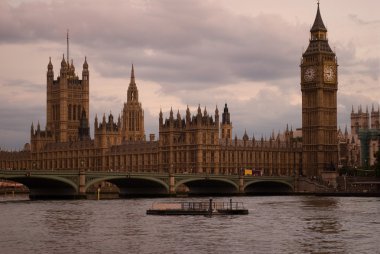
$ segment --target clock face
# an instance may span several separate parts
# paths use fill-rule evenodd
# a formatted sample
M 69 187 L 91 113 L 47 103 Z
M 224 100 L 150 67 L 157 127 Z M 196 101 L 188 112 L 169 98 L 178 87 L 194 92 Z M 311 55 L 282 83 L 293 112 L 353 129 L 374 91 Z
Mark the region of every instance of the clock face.
M 325 65 L 324 68 L 324 80 L 328 82 L 331 82 L 335 80 L 335 70 L 333 65 Z
M 313 67 L 309 67 L 305 70 L 304 75 L 304 80 L 308 82 L 313 81 L 316 75 L 315 69 Z

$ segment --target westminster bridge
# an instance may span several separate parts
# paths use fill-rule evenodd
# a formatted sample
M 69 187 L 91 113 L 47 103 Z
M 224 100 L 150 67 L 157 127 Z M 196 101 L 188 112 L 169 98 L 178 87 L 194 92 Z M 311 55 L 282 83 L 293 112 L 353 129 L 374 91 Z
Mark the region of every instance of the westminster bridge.
M 185 186 L 188 195 L 246 195 L 258 193 L 289 193 L 294 191 L 295 181 L 295 177 L 283 176 L 254 176 L 234 175 L 212 174 L 196 174 L 176 173 L 174 174 L 149 172 L 131 172 L 95 171 L 73 170 L 54 170 L 50 171 L 42 170 L 0 170 L 0 180 L 7 180 L 16 182 L 24 185 L 29 188 L 30 194 L 30 198 L 34 199 L 53 198 L 85 198 L 90 189 L 95 189 L 103 182 L 110 182 L 118 187 L 120 196 L 175 196 L 180 188 Z

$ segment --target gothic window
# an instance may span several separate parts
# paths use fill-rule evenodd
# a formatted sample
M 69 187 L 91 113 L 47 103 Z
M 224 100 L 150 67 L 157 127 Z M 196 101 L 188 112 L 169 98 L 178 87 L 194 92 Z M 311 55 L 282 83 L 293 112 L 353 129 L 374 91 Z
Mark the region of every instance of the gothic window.
M 136 112 L 136 116 L 137 114 L 136 119 L 136 131 L 139 131 L 139 123 L 140 125 L 139 118 L 140 120 L 138 112 Z
M 132 130 L 135 131 L 136 129 L 136 112 L 132 112 L 132 117 L 133 115 L 132 119 L 133 123 L 132 121 Z
M 68 120 L 71 120 L 72 116 L 71 118 L 72 113 L 71 110 L 72 110 L 72 106 L 70 103 L 68 106 Z
M 59 120 L 58 117 L 58 105 L 55 105 L 54 108 L 55 108 L 54 112 L 54 116 L 55 120 Z
M 78 110 L 78 115 L 77 119 L 80 120 L 81 118 L 81 107 L 82 106 L 78 105 L 78 109 L 77 112 Z
M 128 124 L 129 131 L 131 131 L 132 130 L 131 125 L 132 119 L 131 112 L 129 112 L 128 115 L 128 121 L 129 119 Z
M 71 120 L 76 120 L 76 105 L 73 105 L 73 119 Z

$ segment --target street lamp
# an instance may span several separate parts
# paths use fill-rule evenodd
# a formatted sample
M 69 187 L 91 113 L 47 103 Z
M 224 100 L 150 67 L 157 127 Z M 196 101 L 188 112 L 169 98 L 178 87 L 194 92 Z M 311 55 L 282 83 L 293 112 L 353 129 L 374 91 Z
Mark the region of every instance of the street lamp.
M 80 170 L 83 171 L 84 161 L 82 158 L 80 162 L 81 166 Z

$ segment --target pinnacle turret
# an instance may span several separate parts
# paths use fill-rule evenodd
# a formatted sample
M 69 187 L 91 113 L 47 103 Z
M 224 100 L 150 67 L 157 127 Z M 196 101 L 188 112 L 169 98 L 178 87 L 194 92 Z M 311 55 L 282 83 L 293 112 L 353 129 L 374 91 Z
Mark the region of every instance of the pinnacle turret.
M 87 57 L 85 57 L 85 60 L 83 64 L 83 69 L 88 69 Z
M 246 141 L 250 138 L 248 136 L 246 130 L 246 128 L 243 136 L 243 140 Z
M 53 68 L 52 62 L 51 61 L 51 57 L 49 57 L 48 70 L 52 70 Z
M 61 68 L 66 67 L 67 63 L 66 65 L 65 56 L 63 53 L 63 57 L 61 63 L 61 67 L 63 67 Z
M 230 113 L 228 111 L 227 103 L 225 103 L 224 112 L 223 110 L 222 119 L 222 124 L 230 124 Z
M 199 104 L 197 112 L 198 112 L 198 115 L 202 115 L 201 111 L 200 104 Z

